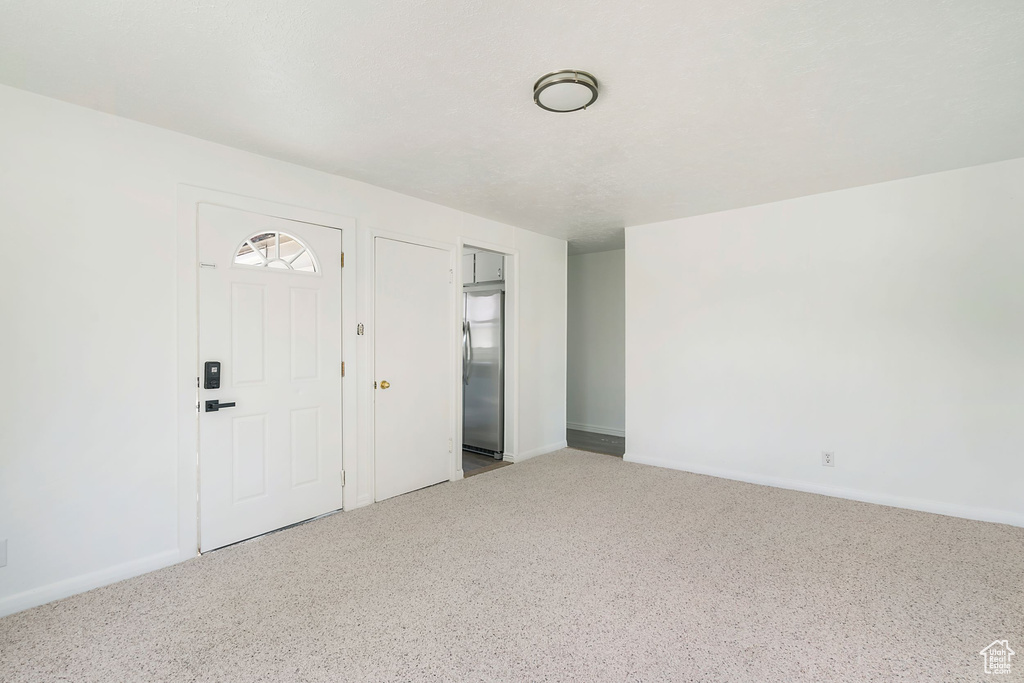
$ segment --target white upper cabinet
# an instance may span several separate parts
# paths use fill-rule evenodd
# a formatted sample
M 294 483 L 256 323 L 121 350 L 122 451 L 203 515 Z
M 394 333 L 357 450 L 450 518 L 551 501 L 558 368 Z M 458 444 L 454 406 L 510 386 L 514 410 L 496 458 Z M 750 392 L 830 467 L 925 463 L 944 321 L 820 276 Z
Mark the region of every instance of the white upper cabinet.
M 463 253 L 462 273 L 463 285 L 504 281 L 504 255 L 491 252 L 479 251 L 479 252 Z
M 503 255 L 490 252 L 482 252 L 475 254 L 475 282 L 479 283 L 503 281 Z

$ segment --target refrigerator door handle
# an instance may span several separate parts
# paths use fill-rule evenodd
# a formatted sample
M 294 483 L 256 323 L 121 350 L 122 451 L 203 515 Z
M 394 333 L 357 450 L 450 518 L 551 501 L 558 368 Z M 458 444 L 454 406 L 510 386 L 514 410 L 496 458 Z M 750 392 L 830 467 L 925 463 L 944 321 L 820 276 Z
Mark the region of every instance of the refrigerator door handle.
M 464 384 L 468 385 L 469 379 L 471 373 L 473 357 L 472 345 L 471 322 L 467 319 L 464 324 Z

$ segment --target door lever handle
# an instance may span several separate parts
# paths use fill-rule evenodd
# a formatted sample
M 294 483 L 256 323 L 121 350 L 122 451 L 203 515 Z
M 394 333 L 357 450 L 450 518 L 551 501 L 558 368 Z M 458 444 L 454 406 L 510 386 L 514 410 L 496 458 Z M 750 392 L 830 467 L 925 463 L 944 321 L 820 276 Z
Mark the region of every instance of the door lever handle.
M 205 403 L 205 412 L 216 412 L 223 408 L 235 407 L 235 402 L 220 403 L 220 400 L 207 400 Z

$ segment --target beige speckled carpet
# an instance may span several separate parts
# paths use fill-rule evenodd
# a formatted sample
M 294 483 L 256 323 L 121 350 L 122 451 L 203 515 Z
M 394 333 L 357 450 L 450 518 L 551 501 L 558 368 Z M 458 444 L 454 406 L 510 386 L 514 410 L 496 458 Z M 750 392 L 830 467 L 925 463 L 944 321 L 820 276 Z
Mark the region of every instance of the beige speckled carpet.
M 1024 680 L 1024 529 L 889 508 L 631 464 L 609 456 L 567 450 L 283 531 L 147 575 L 0 620 L 0 681 L 707 681 L 987 681 L 979 651 L 995 639 L 1008 639 L 1021 658 L 1002 682 Z

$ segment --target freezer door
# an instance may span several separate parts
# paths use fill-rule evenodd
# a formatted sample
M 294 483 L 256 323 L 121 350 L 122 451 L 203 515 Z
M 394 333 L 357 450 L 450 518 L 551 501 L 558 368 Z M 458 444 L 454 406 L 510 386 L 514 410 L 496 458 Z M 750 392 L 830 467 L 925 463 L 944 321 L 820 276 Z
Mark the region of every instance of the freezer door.
M 503 382 L 503 291 L 497 290 L 464 292 L 463 357 L 463 446 L 499 455 L 503 452 L 504 387 Z

